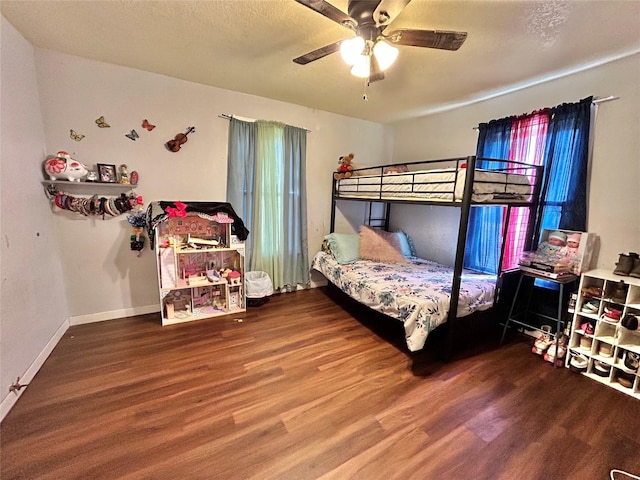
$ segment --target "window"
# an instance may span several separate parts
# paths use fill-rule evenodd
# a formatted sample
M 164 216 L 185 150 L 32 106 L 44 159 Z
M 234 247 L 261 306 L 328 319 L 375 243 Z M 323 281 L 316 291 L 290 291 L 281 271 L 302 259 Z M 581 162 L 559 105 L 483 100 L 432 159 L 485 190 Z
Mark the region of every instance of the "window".
M 558 228 L 571 230 L 586 231 L 586 187 L 592 96 L 574 104 L 565 104 L 518 117 L 510 117 L 479 125 L 478 158 L 501 158 L 536 165 L 544 165 L 544 172 L 538 210 L 535 214 L 535 225 L 530 228 L 528 208 L 513 208 L 504 239 L 504 255 L 499 269 L 502 232 L 505 227 L 506 207 L 485 207 L 472 209 L 469 222 L 469 233 L 465 253 L 465 267 L 490 273 L 494 273 L 517 267 L 520 256 L 529 242 L 537 243 L 542 229 Z M 479 168 L 488 167 L 491 162 L 479 161 Z
M 265 271 L 271 278 L 276 289 L 295 289 L 297 285 L 310 286 L 308 262 L 306 207 L 306 130 L 268 121 L 246 122 L 231 118 L 230 122 L 227 185 L 227 199 L 242 215 L 250 234 L 246 245 L 248 270 Z

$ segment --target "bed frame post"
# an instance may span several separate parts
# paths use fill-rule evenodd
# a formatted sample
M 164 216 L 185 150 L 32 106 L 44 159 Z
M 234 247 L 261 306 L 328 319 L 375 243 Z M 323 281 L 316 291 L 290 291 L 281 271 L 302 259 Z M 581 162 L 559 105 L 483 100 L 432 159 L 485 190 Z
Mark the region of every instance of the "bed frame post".
M 510 218 L 512 209 L 512 205 L 507 205 L 507 209 L 503 227 L 502 232 L 499 260 L 497 268 L 498 272 L 498 276 L 501 276 L 503 269 L 503 263 L 506 246 L 506 239 L 508 234 Z
M 470 211 L 472 199 L 474 177 L 476 160 L 476 156 L 469 156 L 466 161 L 467 165 L 466 170 L 464 193 L 461 206 L 459 226 L 457 241 L 456 253 L 450 299 L 450 305 L 447 324 L 448 325 L 445 355 L 446 360 L 450 359 L 453 351 L 454 343 L 454 326 L 457 315 L 457 311 L 465 251 Z
M 540 196 L 542 187 L 543 173 L 543 166 L 535 166 L 536 178 L 532 195 L 532 201 L 529 207 L 529 220 L 524 250 L 530 250 L 534 244 L 537 244 L 537 238 L 535 243 L 534 238 L 539 230 L 540 225 L 538 223 L 541 216 L 538 211 L 539 209 Z
M 330 229 L 330 233 L 333 233 L 335 229 L 335 218 L 336 200 L 336 196 L 337 180 L 334 178 L 332 178 L 332 185 L 331 204 L 331 208 Z

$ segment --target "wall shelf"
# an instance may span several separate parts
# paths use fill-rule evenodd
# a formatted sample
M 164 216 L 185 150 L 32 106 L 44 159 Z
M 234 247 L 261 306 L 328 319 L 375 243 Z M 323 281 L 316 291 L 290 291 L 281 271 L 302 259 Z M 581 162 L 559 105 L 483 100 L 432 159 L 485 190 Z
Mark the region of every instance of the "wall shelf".
M 134 190 L 139 184 L 128 184 L 93 182 L 79 182 L 59 180 L 41 180 L 45 193 L 51 204 L 61 210 L 77 213 L 86 217 L 91 216 L 101 216 L 103 220 L 108 217 L 114 217 L 130 212 L 137 204 Z M 123 201 L 129 202 L 130 206 L 123 203 Z
M 100 182 L 77 182 L 58 180 L 43 180 L 42 183 L 45 187 L 53 187 L 59 189 L 65 189 L 71 191 L 94 191 L 100 189 L 111 191 L 124 192 L 134 189 L 139 185 L 135 184 L 106 183 Z

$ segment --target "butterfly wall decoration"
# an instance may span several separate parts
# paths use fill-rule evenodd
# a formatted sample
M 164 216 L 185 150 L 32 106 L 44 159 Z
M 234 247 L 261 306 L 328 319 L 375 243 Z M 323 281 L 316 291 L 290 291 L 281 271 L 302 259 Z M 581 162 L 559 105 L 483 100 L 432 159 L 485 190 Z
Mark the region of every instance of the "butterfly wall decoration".
M 86 136 L 81 134 L 80 134 L 75 131 L 76 130 L 70 129 L 70 138 L 74 140 L 79 142 L 80 141 Z
M 134 141 L 140 136 L 138 134 L 133 128 L 129 134 L 125 134 L 126 137 Z
M 103 128 L 110 128 L 110 125 L 105 121 L 104 116 L 100 116 L 99 118 L 95 120 L 95 124 L 96 123 L 98 127 Z
M 149 123 L 147 119 L 144 119 L 142 123 L 142 127 L 149 131 L 153 130 L 156 126 Z

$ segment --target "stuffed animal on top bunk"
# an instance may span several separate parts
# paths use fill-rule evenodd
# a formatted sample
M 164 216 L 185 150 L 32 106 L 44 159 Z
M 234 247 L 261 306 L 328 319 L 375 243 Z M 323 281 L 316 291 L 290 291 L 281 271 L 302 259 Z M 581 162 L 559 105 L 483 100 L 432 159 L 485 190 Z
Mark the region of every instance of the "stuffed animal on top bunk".
M 339 157 L 338 166 L 337 170 L 334 174 L 334 180 L 340 180 L 344 178 L 350 178 L 353 174 L 353 167 L 352 163 L 354 156 L 353 152 L 347 155 Z

